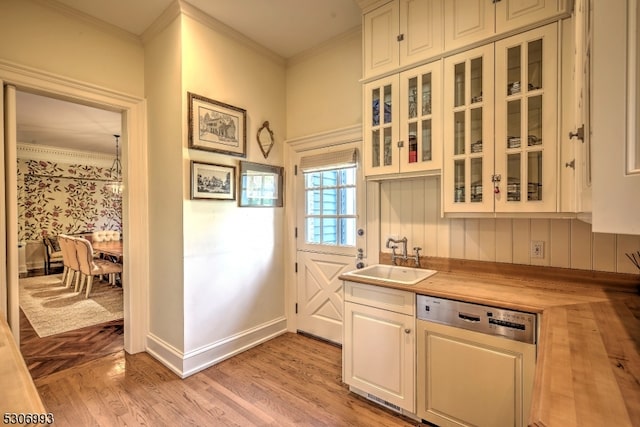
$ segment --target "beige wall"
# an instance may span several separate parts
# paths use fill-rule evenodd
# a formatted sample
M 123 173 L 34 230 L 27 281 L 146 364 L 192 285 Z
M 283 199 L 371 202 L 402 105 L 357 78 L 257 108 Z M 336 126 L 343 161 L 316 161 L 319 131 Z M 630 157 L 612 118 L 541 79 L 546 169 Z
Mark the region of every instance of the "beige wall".
M 188 148 L 186 120 L 182 120 L 182 183 L 183 211 L 185 352 L 205 352 L 213 357 L 224 357 L 225 351 L 219 343 L 253 331 L 268 330 L 267 325 L 280 322 L 284 328 L 284 260 L 280 249 L 283 245 L 283 208 L 239 208 L 236 201 L 190 200 L 190 161 L 194 161 L 234 166 L 239 173 L 239 162 L 243 160 L 281 166 L 283 162 L 283 144 L 285 128 L 285 69 L 283 61 L 255 46 L 236 40 L 217 28 L 216 22 L 191 18 L 191 14 L 185 14 L 182 21 L 182 117 L 187 118 L 187 91 L 246 110 L 247 122 L 247 154 L 246 159 Z M 267 119 L 275 137 L 275 146 L 266 160 L 263 156 L 256 142 L 257 130 Z
M 590 224 L 574 219 L 449 219 L 440 217 L 440 179 L 436 177 L 423 178 L 382 182 L 380 186 L 380 250 L 389 251 L 384 247 L 388 235 L 407 236 L 409 250 L 416 246 L 423 248 L 422 255 L 430 256 L 534 265 L 625 273 L 638 273 L 636 269 L 626 257 L 625 252 L 637 251 L 640 246 L 640 236 L 592 233 Z M 530 253 L 530 240 L 544 241 L 544 258 L 531 258 Z
M 184 336 L 184 311 L 183 254 L 182 170 L 182 129 L 183 125 L 181 77 L 181 20 L 177 18 L 145 44 L 145 89 L 148 105 L 149 212 L 150 250 L 149 333 L 179 350 L 183 350 Z
M 72 79 L 78 80 L 127 94 L 142 97 L 144 88 L 144 57 L 142 44 L 135 38 L 110 26 L 100 27 L 95 25 L 95 21 L 90 22 L 79 19 L 77 14 L 69 12 L 62 6 L 43 6 L 48 3 L 29 0 L 1 0 L 0 8 L 0 60 L 7 61 Z
M 287 121 L 286 138 L 290 139 L 351 126 L 362 123 L 362 89 L 359 81 L 362 77 L 361 30 L 357 29 L 347 33 L 291 60 L 287 63 L 286 86 L 286 103 Z

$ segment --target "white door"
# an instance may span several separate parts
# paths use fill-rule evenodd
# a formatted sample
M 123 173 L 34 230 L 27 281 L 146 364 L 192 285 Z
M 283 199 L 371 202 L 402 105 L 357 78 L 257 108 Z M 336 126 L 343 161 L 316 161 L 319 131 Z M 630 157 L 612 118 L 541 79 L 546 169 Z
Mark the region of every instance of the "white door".
M 358 248 L 365 250 L 362 226 L 365 222 L 364 214 L 362 170 L 357 165 L 357 142 L 336 146 L 299 153 L 295 190 L 297 203 L 296 258 L 296 306 L 298 330 L 336 343 L 342 343 L 343 302 L 342 281 L 338 279 L 341 273 L 356 269 Z

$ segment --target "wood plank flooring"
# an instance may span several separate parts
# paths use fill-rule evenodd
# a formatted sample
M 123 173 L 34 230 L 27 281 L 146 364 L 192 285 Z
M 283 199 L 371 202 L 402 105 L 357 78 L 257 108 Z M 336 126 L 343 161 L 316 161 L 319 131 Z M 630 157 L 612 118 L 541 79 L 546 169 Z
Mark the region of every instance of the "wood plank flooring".
M 128 425 L 223 426 L 413 426 L 421 424 L 378 406 L 350 392 L 341 381 L 341 350 L 334 345 L 297 334 L 287 333 L 182 380 L 146 353 L 130 355 L 121 351 L 35 380 L 36 385 L 48 410 L 54 414 L 58 426 L 96 425 L 101 426 Z

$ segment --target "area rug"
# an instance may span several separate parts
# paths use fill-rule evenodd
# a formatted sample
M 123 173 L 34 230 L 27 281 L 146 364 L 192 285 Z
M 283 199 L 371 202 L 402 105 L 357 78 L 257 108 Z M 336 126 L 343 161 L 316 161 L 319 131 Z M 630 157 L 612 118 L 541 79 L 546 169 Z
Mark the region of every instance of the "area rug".
M 19 279 L 20 290 L 19 295 L 20 307 L 40 338 L 123 318 L 123 294 L 121 288 L 113 287 L 106 282 L 95 279 L 89 298 L 85 298 L 85 293 L 77 293 L 73 291 L 73 287 L 65 288 L 61 281 L 61 274 Z

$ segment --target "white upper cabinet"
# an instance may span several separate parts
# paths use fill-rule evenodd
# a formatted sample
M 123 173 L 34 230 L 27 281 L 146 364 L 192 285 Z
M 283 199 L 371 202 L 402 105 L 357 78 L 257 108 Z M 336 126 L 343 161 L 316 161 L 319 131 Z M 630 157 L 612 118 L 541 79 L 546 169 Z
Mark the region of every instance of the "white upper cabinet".
M 556 181 L 558 116 L 558 27 L 555 23 L 446 58 L 444 69 L 445 92 L 444 123 L 445 152 L 443 174 L 444 211 L 451 212 L 556 212 L 558 186 Z
M 398 74 L 376 80 L 365 85 L 364 118 L 364 175 L 369 177 L 403 173 L 424 174 L 428 172 L 440 172 L 442 157 L 441 113 L 442 107 L 441 61 L 436 61 L 425 65 L 413 68 Z
M 480 47 L 446 58 L 444 62 L 444 143 L 443 177 L 444 207 L 445 212 L 492 212 L 494 208 L 492 190 L 492 182 L 494 155 L 494 116 L 494 47 L 492 44 Z
M 502 177 L 496 199 L 496 212 L 557 212 L 556 196 L 558 188 L 557 176 L 558 116 L 558 35 L 557 24 L 551 24 L 544 27 L 514 36 L 497 42 L 495 46 L 496 62 L 495 115 L 495 172 Z
M 640 77 L 640 39 L 638 28 L 640 17 L 638 0 L 611 2 L 592 1 L 593 28 L 592 45 L 591 139 L 592 157 L 592 230 L 596 232 L 639 235 L 640 231 L 640 152 L 638 111 L 640 111 L 638 89 Z
M 445 2 L 445 50 L 451 50 L 456 49 L 490 37 L 495 34 L 495 14 L 494 5 L 491 0 L 449 0 Z
M 363 31 L 364 71 L 364 77 L 369 78 L 396 70 L 400 67 L 418 62 L 441 54 L 443 47 L 442 20 L 442 0 L 395 0 L 364 14 Z
M 448 0 L 444 2 L 445 24 L 445 50 L 448 51 L 474 44 L 498 35 L 507 33 L 556 18 L 569 12 L 569 1 L 565 0 Z

